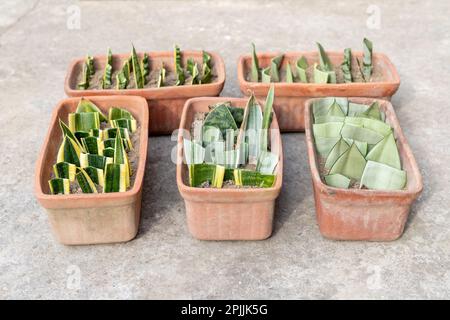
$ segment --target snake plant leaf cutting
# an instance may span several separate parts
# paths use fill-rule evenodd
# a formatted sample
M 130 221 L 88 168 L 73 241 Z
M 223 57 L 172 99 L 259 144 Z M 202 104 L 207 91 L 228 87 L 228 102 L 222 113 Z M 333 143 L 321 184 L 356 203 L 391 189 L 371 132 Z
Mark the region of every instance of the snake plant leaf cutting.
M 280 80 L 279 69 L 281 65 L 284 55 L 279 55 L 271 59 L 270 66 L 264 69 L 263 68 L 262 77 L 262 82 L 268 83 L 273 82 L 279 82 Z
M 106 89 L 111 87 L 112 83 L 112 52 L 110 48 L 108 48 L 107 54 L 107 58 L 105 66 L 103 78 L 102 77 L 101 85 L 102 89 Z
M 306 71 L 308 67 L 308 63 L 306 59 L 306 57 L 302 56 L 301 58 L 297 60 L 296 65 L 297 72 L 298 76 L 299 82 L 305 83 L 309 82 L 307 80 L 307 75 Z
M 82 68 L 82 76 L 81 81 L 77 84 L 78 89 L 85 90 L 89 88 L 91 78 L 94 76 L 95 72 L 94 64 L 94 60 L 92 56 L 87 55 Z
M 199 83 L 202 84 L 204 84 L 211 83 L 212 79 L 212 72 L 211 57 L 207 52 L 203 51 L 202 52 L 202 57 L 203 61 L 202 68 L 202 74 L 201 79 Z
M 332 63 L 324 49 L 320 43 L 317 43 L 319 54 L 319 64 L 316 63 L 314 67 L 314 79 L 316 83 L 337 83 L 336 74 L 334 67 Z
M 127 178 L 128 174 L 128 170 L 125 164 L 108 163 L 106 167 L 105 175 L 104 190 L 105 193 L 114 192 L 125 192 L 127 188 L 127 182 L 130 178 Z
M 292 83 L 294 82 L 294 78 L 291 67 L 290 63 L 288 61 L 286 68 L 286 82 L 288 83 Z
M 161 67 L 159 71 L 157 86 L 159 88 L 164 86 L 166 74 L 166 70 L 163 63 L 162 63 Z
M 178 45 L 175 45 L 174 50 L 174 63 L 176 75 L 176 78 L 177 80 L 175 85 L 178 86 L 183 85 L 185 81 L 185 76 L 183 68 L 181 62 L 181 51 Z
M 371 41 L 366 38 L 364 38 L 363 43 L 363 53 L 364 51 L 363 62 L 362 71 L 364 78 L 366 82 L 369 82 L 371 76 L 373 71 L 372 59 L 372 55 L 373 45 Z
M 135 86 L 139 89 L 144 88 L 145 81 L 142 72 L 138 57 L 134 46 L 132 46 L 132 50 L 131 54 L 132 60 L 132 68 L 134 75 Z
M 116 75 L 116 89 L 126 89 L 128 85 L 130 82 L 130 75 L 131 69 L 129 60 L 125 60 L 123 63 L 122 68 Z
M 83 168 L 77 168 L 77 170 L 76 179 L 83 193 L 96 193 L 98 192 L 96 187 L 93 181 L 92 180 Z
M 66 135 L 64 138 L 57 155 L 57 162 L 66 162 L 74 164 L 77 166 L 80 166 L 80 160 L 81 150 L 77 144 L 73 139 Z
M 351 63 L 352 61 L 352 57 L 351 50 L 350 48 L 346 48 L 345 50 L 344 48 L 344 61 L 342 62 L 341 67 L 343 74 L 344 81 L 347 83 L 351 83 L 352 81 L 352 73 L 351 75 L 352 67 Z
M 60 163 L 56 163 L 53 167 L 54 174 L 56 178 L 67 179 L 70 181 L 74 181 L 76 173 L 76 165 L 71 163 L 65 162 L 58 162 Z
M 56 162 L 53 166 L 53 177 L 49 181 L 50 194 L 69 194 L 73 192 L 91 193 L 106 192 L 124 192 L 131 186 L 131 177 L 134 171 L 127 152 L 133 152 L 132 135 L 137 129 L 137 121 L 129 111 L 118 107 L 110 107 L 107 117 L 93 102 L 82 98 L 77 106 L 76 113 L 68 113 L 69 125 L 67 125 L 59 118 L 59 123 L 63 138 L 57 154 Z
M 51 194 L 69 194 L 70 192 L 70 182 L 68 179 L 60 178 L 53 178 L 55 179 L 51 179 L 48 181 Z
M 251 81 L 254 82 L 259 82 L 260 76 L 260 70 L 258 58 L 256 54 L 255 44 L 253 42 L 252 44 L 252 56 L 251 75 Z
M 142 75 L 144 79 L 144 84 L 146 84 L 148 82 L 147 77 L 150 73 L 150 68 L 149 57 L 147 53 L 144 53 L 143 59 L 142 59 L 141 63 Z
M 93 103 L 89 100 L 85 98 L 82 97 L 79 102 L 76 111 L 76 113 L 80 113 L 89 112 L 98 113 L 99 117 L 99 120 L 102 122 L 107 120 L 107 118 L 99 108 Z
M 200 82 L 199 77 L 199 72 L 198 65 L 191 57 L 187 62 L 187 69 L 189 73 L 191 76 L 191 83 L 192 85 L 201 83 Z
M 274 86 L 272 85 L 269 90 L 263 112 L 253 94 L 249 99 L 244 109 L 238 113 L 236 107 L 232 106 L 230 102 L 223 102 L 210 106 L 207 114 L 200 114 L 193 124 L 191 131 L 192 139 L 183 139 L 184 158 L 189 170 L 189 183 L 191 187 L 201 187 L 222 188 L 226 181 L 226 186 L 241 187 L 252 187 L 261 188 L 272 187 L 276 179 L 275 170 L 279 161 L 279 156 L 269 151 L 268 132 L 272 118 L 272 107 L 274 96 Z
M 351 188 L 357 186 L 364 188 L 380 190 L 400 190 L 404 188 L 407 182 L 406 171 L 402 170 L 401 161 L 393 130 L 389 124 L 384 121 L 385 115 L 377 101 L 367 105 L 350 102 L 344 98 L 323 98 L 315 101 L 312 108 L 314 120 L 313 129 L 316 150 L 321 159 L 319 163 L 320 173 L 325 183 L 331 186 L 339 188 Z

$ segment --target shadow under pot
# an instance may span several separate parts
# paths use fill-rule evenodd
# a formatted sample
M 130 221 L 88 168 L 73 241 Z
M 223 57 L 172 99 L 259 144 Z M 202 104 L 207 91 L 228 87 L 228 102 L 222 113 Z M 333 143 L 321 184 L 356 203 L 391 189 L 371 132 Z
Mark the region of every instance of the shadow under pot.
M 266 83 L 250 81 L 252 55 L 244 55 L 239 58 L 237 74 L 240 88 L 242 93 L 247 96 L 253 92 L 258 99 L 263 98 L 271 84 L 275 86 L 276 95 L 273 107 L 278 116 L 278 123 L 282 132 L 300 132 L 305 131 L 305 120 L 304 115 L 305 103 L 309 98 L 324 97 L 370 97 L 390 100 L 397 90 L 400 84 L 400 79 L 395 67 L 386 55 L 379 53 L 373 53 L 373 65 L 378 75 L 374 81 L 368 82 L 341 83 L 335 84 L 329 83 L 323 84 L 310 82 L 312 78 L 308 78 L 308 83 L 296 82 L 292 83 L 282 82 Z M 309 66 L 320 60 L 317 52 L 287 52 L 283 56 L 280 66 L 280 70 L 285 70 L 289 62 L 293 69 L 298 59 L 304 55 Z M 272 58 L 280 55 L 280 53 L 258 53 L 257 57 L 261 68 L 269 66 Z M 339 66 L 343 59 L 343 52 L 326 51 L 327 55 L 335 66 Z M 354 51 L 352 59 L 362 59 L 364 53 Z
M 141 96 L 147 100 L 150 120 L 149 125 L 149 134 L 170 134 L 178 128 L 184 104 L 187 100 L 194 97 L 211 96 L 219 96 L 223 88 L 225 80 L 225 68 L 223 60 L 219 54 L 211 52 L 207 52 L 211 57 L 211 64 L 212 78 L 211 83 L 199 84 L 192 85 L 187 83 L 182 85 L 176 86 L 174 82 L 174 54 L 171 50 L 161 52 L 148 52 L 150 71 L 150 82 L 141 89 L 130 88 L 124 89 L 116 89 L 113 82 L 113 87 L 109 89 L 97 89 L 89 88 L 85 90 L 81 90 L 76 87 L 82 76 L 85 58 L 81 58 L 73 60 L 69 67 L 66 77 L 64 87 L 66 94 L 70 97 L 82 97 L 116 95 Z M 201 66 L 203 56 L 202 51 L 182 51 L 181 53 L 181 61 L 183 67 L 187 66 L 187 60 L 191 58 Z M 123 65 L 129 58 L 131 54 L 112 54 L 112 68 L 113 72 L 121 69 Z M 95 70 L 104 70 L 107 59 L 106 55 L 93 56 Z M 159 87 L 154 83 L 162 66 L 164 66 L 167 82 L 171 82 L 165 86 Z M 138 59 L 142 60 L 144 53 L 137 53 Z
M 60 101 L 54 109 L 47 134 L 36 165 L 35 182 L 35 194 L 38 201 L 47 212 L 53 233 L 59 242 L 66 245 L 80 245 L 106 243 L 125 242 L 133 239 L 137 234 L 140 220 L 142 191 L 147 153 L 148 137 L 148 109 L 146 100 L 142 97 L 122 96 L 113 96 L 103 97 L 99 96 L 89 98 L 106 116 L 111 107 L 119 107 L 129 112 L 136 121 L 138 128 L 134 134 L 140 133 L 133 141 L 137 157 L 137 162 L 134 167 L 135 171 L 129 189 L 123 192 L 100 193 L 51 194 L 49 184 L 62 140 L 62 135 L 59 120 L 67 121 L 69 113 L 75 112 L 81 98 L 70 98 Z
M 272 234 L 275 202 L 281 190 L 283 171 L 283 157 L 281 139 L 277 119 L 274 112 L 270 128 L 271 153 L 278 155 L 278 163 L 274 171 L 275 181 L 271 187 L 261 188 L 209 188 L 191 187 L 189 183 L 189 170 L 183 159 L 184 150 L 183 139 L 183 132 L 189 132 L 196 114 L 200 112 L 208 112 L 211 105 L 227 101 L 231 102 L 231 106 L 244 109 L 248 99 L 219 97 L 221 98 L 195 98 L 187 101 L 183 110 L 178 138 L 177 163 L 177 183 L 179 191 L 185 202 L 188 228 L 193 237 L 202 240 L 262 240 L 267 238 Z
M 323 150 L 319 151 L 313 128 L 315 119 L 313 108 L 314 103 L 321 99 L 311 99 L 306 102 L 305 109 L 306 141 L 314 193 L 317 220 L 320 231 L 324 237 L 337 240 L 391 241 L 398 238 L 402 235 L 412 205 L 421 193 L 423 187 L 421 174 L 413 155 L 400 126 L 391 103 L 385 100 L 376 100 L 369 98 L 348 98 L 349 105 L 353 103 L 358 108 L 364 105 L 370 105 L 374 102 L 378 102 L 379 109 L 384 112 L 386 124 L 392 128 L 389 134 L 390 142 L 390 155 L 398 153 L 398 157 L 390 157 L 390 160 L 394 159 L 401 169 L 386 168 L 385 164 L 379 164 L 385 169 L 397 173 L 401 173 L 403 188 L 393 189 L 380 189 L 374 182 L 393 185 L 389 179 L 389 175 L 384 175 L 382 180 L 370 180 L 375 189 L 365 187 L 371 177 L 376 176 L 380 177 L 381 172 L 369 175 L 369 161 L 373 169 L 375 163 L 367 159 L 375 157 L 376 153 L 366 153 L 365 159 L 359 152 L 361 145 L 351 144 L 358 157 L 362 157 L 364 173 L 358 185 L 354 185 L 349 188 L 333 187 L 336 183 L 340 183 L 347 178 L 340 175 L 333 175 L 334 178 L 339 177 L 340 181 L 327 181 L 323 172 L 324 168 L 324 163 Z M 352 170 L 358 164 L 354 160 L 347 170 Z M 327 174 L 332 174 L 334 165 L 340 170 L 336 161 Z M 341 129 L 342 137 L 345 130 Z M 320 115 L 315 118 L 320 119 Z

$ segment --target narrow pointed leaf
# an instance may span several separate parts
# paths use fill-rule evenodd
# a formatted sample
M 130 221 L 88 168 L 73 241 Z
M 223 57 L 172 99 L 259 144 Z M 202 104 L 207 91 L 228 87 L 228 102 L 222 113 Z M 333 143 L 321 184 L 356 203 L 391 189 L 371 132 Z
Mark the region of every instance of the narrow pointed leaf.
M 325 98 L 315 99 L 313 103 L 313 112 L 314 116 L 320 116 L 325 115 L 328 113 L 329 109 L 333 104 L 333 103 L 337 103 L 341 108 L 344 114 L 347 115 L 349 106 L 349 103 L 347 98 L 337 97 L 327 97 Z
M 344 51 L 344 60 L 341 65 L 341 69 L 343 73 L 344 82 L 349 83 L 353 82 L 352 81 L 352 75 L 351 71 L 352 71 L 351 65 L 352 57 L 351 50 L 350 48 L 346 48 Z
M 371 41 L 366 38 L 364 38 L 363 43 L 363 50 L 364 54 L 363 58 L 362 71 L 364 78 L 368 83 L 372 74 L 373 69 L 372 60 L 372 55 L 373 45 Z
M 138 57 L 134 46 L 132 46 L 132 51 L 131 55 L 132 59 L 132 68 L 134 75 L 135 87 L 138 89 L 144 88 L 144 83 L 145 83 L 143 75 L 141 71 L 141 69 Z
M 268 151 L 269 139 L 269 130 L 271 122 L 274 97 L 274 85 L 271 85 L 267 95 L 264 108 L 262 125 L 261 138 L 261 142 L 260 140 L 261 146 L 261 151 Z
M 255 45 L 252 42 L 252 57 L 251 76 L 251 81 L 254 82 L 259 82 L 259 77 L 260 71 L 258 59 L 256 53 Z
M 331 150 L 327 157 L 325 165 L 326 170 L 327 169 L 331 169 L 335 162 L 339 159 L 341 155 L 347 151 L 350 147 L 345 141 L 345 140 L 341 138 Z
M 87 99 L 82 97 L 79 102 L 76 111 L 76 113 L 82 113 L 95 112 L 99 114 L 100 121 L 102 122 L 107 121 L 107 118 L 97 105 L 96 107 L 94 103 Z
M 84 169 L 87 174 L 94 183 L 103 187 L 104 187 L 104 170 L 93 167 L 86 167 Z
M 181 64 L 181 53 L 180 48 L 176 45 L 175 44 L 174 51 L 174 67 L 176 74 L 177 80 L 175 86 L 183 85 L 185 81 L 185 79 L 184 71 Z
M 320 43 L 317 43 L 318 51 L 319 51 L 319 55 L 320 69 L 323 71 L 333 71 L 333 65 L 330 60 L 324 49 Z
M 66 162 L 71 163 L 77 166 L 80 166 L 80 158 L 81 150 L 77 144 L 73 139 L 68 136 L 65 136 L 61 145 L 58 152 L 57 158 L 57 162 Z
M 210 112 L 209 112 L 204 121 L 204 126 L 211 126 L 216 127 L 220 129 L 224 136 L 226 129 L 232 129 L 236 130 L 237 126 L 233 117 L 227 106 L 223 104 L 216 107 Z
M 256 170 L 262 174 L 267 174 L 272 175 L 278 163 L 278 155 L 274 153 L 266 151 L 263 151 L 259 157 L 257 165 Z
M 112 83 L 112 53 L 110 48 L 108 48 L 107 55 L 107 59 L 105 65 L 104 73 L 101 81 L 101 85 L 102 89 L 107 89 L 111 87 Z
M 288 83 L 292 83 L 294 82 L 294 78 L 291 67 L 289 61 L 286 66 L 286 82 Z
M 166 70 L 163 63 L 162 64 L 159 73 L 157 85 L 158 89 L 160 87 L 163 87 L 165 84 Z

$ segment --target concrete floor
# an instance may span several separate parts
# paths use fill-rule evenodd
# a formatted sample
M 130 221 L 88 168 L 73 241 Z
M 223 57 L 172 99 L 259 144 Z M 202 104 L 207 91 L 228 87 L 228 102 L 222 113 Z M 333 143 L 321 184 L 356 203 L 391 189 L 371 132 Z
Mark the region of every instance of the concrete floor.
M 81 1 L 62 1 L 2 0 L 0 4 L 0 102 L 1 110 L 0 159 L 0 299 L 23 298 L 90 298 L 188 298 L 315 298 L 326 299 L 361 298 L 365 299 L 450 298 L 450 187 L 448 126 L 450 122 L 448 75 L 450 71 L 450 5 L 448 1 L 328 1 L 282 1 L 275 3 L 260 1 Z M 403 83 L 392 101 L 423 175 L 425 187 L 422 195 L 413 208 L 403 238 L 391 243 L 338 242 L 322 239 L 317 226 L 303 134 L 284 134 L 285 174 L 283 191 L 278 203 L 273 236 L 262 242 L 204 242 L 193 239 L 187 231 L 184 206 L 175 184 L 175 166 L 168 160 L 175 143 L 167 136 L 150 139 L 140 232 L 135 240 L 125 244 L 76 247 L 68 247 L 58 244 L 51 235 L 46 213 L 35 200 L 33 193 L 34 167 L 54 106 L 64 96 L 63 82 L 70 59 L 88 53 L 103 53 L 109 45 L 116 53 L 129 51 L 131 41 L 140 50 L 169 50 L 175 42 L 185 49 L 207 49 L 221 53 L 227 65 L 227 80 L 222 96 L 240 96 L 236 76 L 236 62 L 239 55 L 249 51 L 251 41 L 255 42 L 258 50 L 314 50 L 314 41 L 320 41 L 327 49 L 360 48 L 364 35 L 373 40 L 376 50 L 388 54 L 398 69 Z M 79 30 L 72 17 L 77 7 L 81 9 Z M 378 11 L 380 19 L 379 29 L 372 28 Z

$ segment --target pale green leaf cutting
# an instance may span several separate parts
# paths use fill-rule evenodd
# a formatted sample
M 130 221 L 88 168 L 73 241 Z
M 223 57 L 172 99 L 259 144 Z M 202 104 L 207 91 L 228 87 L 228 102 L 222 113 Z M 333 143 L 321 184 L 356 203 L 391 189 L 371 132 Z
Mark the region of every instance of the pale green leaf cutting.
M 348 150 L 341 155 L 331 168 L 328 174 L 334 174 L 338 173 L 352 179 L 359 180 L 363 173 L 366 163 L 365 159 L 358 149 L 354 143 Z
M 367 153 L 369 148 L 369 144 L 366 142 L 359 141 L 347 138 L 344 138 L 348 145 L 352 145 L 353 143 L 356 145 L 363 156 L 366 156 Z
M 378 120 L 370 118 L 366 118 L 357 116 L 358 117 L 346 117 L 344 123 L 349 124 L 356 126 L 364 127 L 364 128 L 372 130 L 384 137 L 392 132 L 392 128 L 388 124 L 383 121 Z
M 341 155 L 349 149 L 350 147 L 346 142 L 345 140 L 341 138 L 331 150 L 327 157 L 326 161 L 325 166 L 326 169 L 330 169 Z
M 372 161 L 368 161 L 361 179 L 361 185 L 366 187 L 370 189 L 381 190 L 398 190 L 402 189 L 406 186 L 407 178 L 407 174 L 405 171 L 394 168 L 389 166 L 385 164 Z
M 326 157 L 334 146 L 339 140 L 341 136 L 337 136 L 335 137 L 315 137 L 315 146 L 317 151 L 322 157 Z
M 364 111 L 357 115 L 360 116 L 366 117 L 370 118 L 383 121 L 382 114 L 383 114 L 380 109 L 380 105 L 379 105 L 378 101 L 375 101 Z
M 314 81 L 315 83 L 324 84 L 330 82 L 329 72 L 323 71 L 319 69 L 317 64 L 314 64 Z
M 354 117 L 363 113 L 371 106 L 369 105 L 362 104 L 351 102 L 349 103 L 348 116 L 350 117 Z
M 349 105 L 348 99 L 343 97 L 327 97 L 325 98 L 315 99 L 313 103 L 313 112 L 314 116 L 318 116 L 325 115 L 327 114 L 330 107 L 333 103 L 337 103 L 341 108 L 344 114 L 347 115 L 348 111 Z
M 260 155 L 257 165 L 256 170 L 261 173 L 264 174 L 269 174 L 269 175 L 273 174 L 276 167 L 278 163 L 278 155 L 274 153 L 266 151 L 263 151 Z
M 270 73 L 271 68 L 269 65 L 269 67 L 262 69 L 261 75 L 261 79 L 263 83 L 269 83 L 271 82 L 271 78 Z
M 279 55 L 271 59 L 270 71 L 271 81 L 272 82 L 278 82 L 280 81 L 279 70 L 281 63 L 283 59 L 283 55 Z
M 291 66 L 289 62 L 287 62 L 286 69 L 286 82 L 289 83 L 293 83 L 294 81 L 294 77 L 292 71 Z
M 163 63 L 162 64 L 159 73 L 157 85 L 158 89 L 159 88 L 164 86 L 166 74 L 166 70 Z
M 205 156 L 205 148 L 200 145 L 200 144 L 193 142 L 192 141 L 188 139 L 184 139 L 184 150 L 185 160 L 188 165 L 194 164 L 198 164 L 203 163 Z
M 370 160 L 385 164 L 400 170 L 401 168 L 401 163 L 399 154 L 395 139 L 393 133 L 387 135 L 384 139 L 374 146 L 367 155 L 365 159 Z
M 376 144 L 382 140 L 383 139 L 383 135 L 382 135 L 377 132 L 367 128 L 358 126 L 357 125 L 347 124 L 346 122 L 342 128 L 341 134 L 343 138 L 346 138 L 364 142 L 366 142 L 369 144 Z
M 261 151 L 268 151 L 268 137 L 269 129 L 272 117 L 272 112 L 274 97 L 274 85 L 271 85 L 267 95 L 264 108 L 262 125 L 261 136 L 261 142 L 260 140 L 261 147 Z
M 303 55 L 301 58 L 297 60 L 296 66 L 299 82 L 305 83 L 309 82 L 307 80 L 307 75 L 306 71 L 308 67 L 308 63 L 305 57 Z
M 350 179 L 343 175 L 339 174 L 330 174 L 332 175 L 328 175 L 324 176 L 324 179 L 327 185 L 338 188 L 342 188 L 347 189 L 350 187 L 351 179 Z
M 333 65 L 330 60 L 324 49 L 320 43 L 317 43 L 318 51 L 319 51 L 319 55 L 320 69 L 323 71 L 333 71 Z
M 343 123 L 341 122 L 327 122 L 329 123 L 314 124 L 313 126 L 313 130 L 314 136 L 317 140 L 318 137 L 328 138 L 331 138 L 340 137 L 342 126 L 343 128 Z

